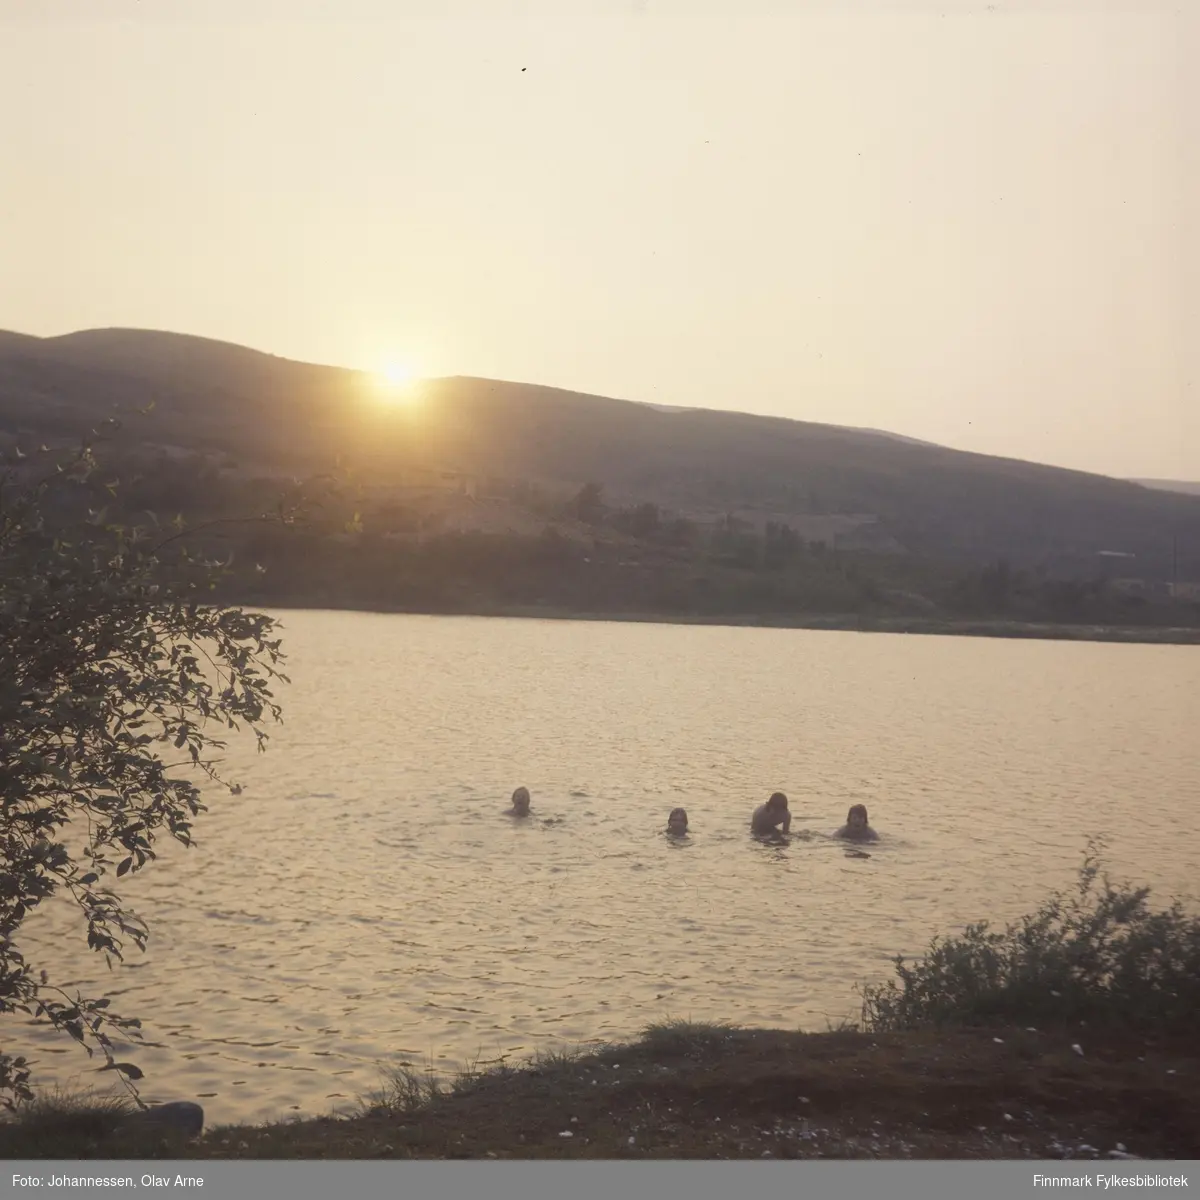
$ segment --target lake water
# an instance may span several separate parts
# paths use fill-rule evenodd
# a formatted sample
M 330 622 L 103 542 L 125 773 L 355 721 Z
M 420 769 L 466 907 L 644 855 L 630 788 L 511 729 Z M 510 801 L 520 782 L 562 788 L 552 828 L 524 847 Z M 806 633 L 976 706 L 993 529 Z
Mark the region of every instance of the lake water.
M 891 955 L 921 951 L 931 935 L 978 919 L 1011 920 L 1074 878 L 1089 834 L 1105 836 L 1116 875 L 1186 897 L 1199 862 L 1195 739 L 1200 650 L 1172 647 L 632 624 L 294 612 L 282 614 L 292 685 L 281 690 L 286 718 L 261 756 L 249 738 L 229 748 L 244 795 L 210 792 L 193 851 L 173 846 L 123 890 L 153 928 L 149 949 L 109 975 L 62 904 L 31 920 L 25 946 L 63 978 L 114 997 L 114 1010 L 144 1017 L 151 1046 L 137 1050 L 149 1099 L 201 1099 L 211 1121 L 256 1120 L 342 1109 L 378 1085 L 382 1063 L 439 1068 L 630 1035 L 668 1016 L 814 1030 L 858 1014 L 854 983 L 889 975 Z M 748 837 L 749 813 L 775 788 L 790 794 L 794 828 L 830 834 L 853 802 L 866 802 L 882 840 L 861 860 L 826 838 L 771 848 Z M 46 1080 L 85 1086 L 96 1079 L 78 1048 L 23 1028 Z M 660 833 L 672 806 L 687 807 L 693 835 L 676 845 Z M 503 812 L 516 784 L 531 788 L 534 817 L 518 823 Z

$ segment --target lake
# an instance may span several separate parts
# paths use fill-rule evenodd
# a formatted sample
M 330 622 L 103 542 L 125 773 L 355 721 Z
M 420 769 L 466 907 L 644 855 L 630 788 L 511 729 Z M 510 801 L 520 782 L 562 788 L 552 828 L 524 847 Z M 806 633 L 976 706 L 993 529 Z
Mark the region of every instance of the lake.
M 1190 893 L 1200 832 L 1195 746 L 1200 650 L 1180 647 L 644 624 L 309 612 L 281 613 L 291 685 L 280 689 L 286 718 L 260 756 L 248 734 L 227 755 L 244 794 L 209 791 L 194 850 L 171 846 L 123 891 L 153 928 L 149 949 L 109 975 L 62 903 L 35 915 L 22 942 L 38 964 L 145 1020 L 150 1046 L 137 1049 L 148 1099 L 201 1099 L 211 1122 L 261 1120 L 344 1108 L 379 1085 L 381 1063 L 453 1067 L 633 1035 L 650 1022 L 673 1017 L 814 1030 L 857 1016 L 856 982 L 890 975 L 890 959 L 977 919 L 1011 920 L 1074 879 L 1089 835 L 1104 836 L 1115 875 L 1154 887 L 1159 900 Z M 852 803 L 865 802 L 882 839 L 860 860 L 826 837 L 769 847 L 748 837 L 750 812 L 776 788 L 790 795 L 794 831 L 833 832 Z M 84 1054 L 64 1039 L 9 1026 L 40 1061 L 41 1081 L 80 1086 L 97 1081 Z M 662 836 L 668 811 L 685 805 L 693 833 L 681 844 Z M 534 815 L 522 823 L 503 815 L 518 783 L 531 788 Z

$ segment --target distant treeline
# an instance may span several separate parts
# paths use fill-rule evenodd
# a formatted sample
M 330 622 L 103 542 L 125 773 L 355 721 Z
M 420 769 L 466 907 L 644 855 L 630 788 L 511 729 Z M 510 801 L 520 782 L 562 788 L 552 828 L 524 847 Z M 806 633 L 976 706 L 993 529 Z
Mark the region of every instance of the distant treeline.
M 243 602 L 440 612 L 483 612 L 542 607 L 584 613 L 689 615 L 698 617 L 815 615 L 941 616 L 1100 625 L 1200 626 L 1200 604 L 1159 602 L 1121 593 L 1105 582 L 1043 578 L 999 564 L 987 568 L 962 570 L 903 557 L 841 551 L 769 534 L 699 535 L 691 544 L 583 542 L 548 525 L 540 535 L 445 533 L 421 539 L 395 540 L 367 532 L 351 536 L 263 529 L 234 548 L 238 569 L 229 591 Z
M 208 529 L 201 537 L 209 549 L 232 558 L 234 571 L 225 596 L 245 603 L 377 608 L 440 612 L 481 612 L 543 607 L 566 611 L 707 616 L 851 615 L 994 618 L 1018 621 L 1161 626 L 1200 626 L 1200 604 L 1126 593 L 1101 575 L 1065 577 L 1053 562 L 1020 567 L 1004 562 L 945 562 L 925 556 L 863 551 L 804 537 L 782 520 L 756 527 L 731 515 L 703 522 L 666 511 L 652 503 L 610 503 L 598 482 L 558 496 L 529 482 L 504 485 L 505 498 L 527 516 L 528 533 L 453 532 L 439 528 L 428 501 L 373 488 L 369 498 L 342 495 L 295 528 L 241 521 Z M 159 451 L 126 455 L 113 465 L 114 497 L 97 481 L 90 504 L 117 506 L 133 523 L 151 512 L 163 523 L 180 514 L 194 525 L 268 510 L 284 482 L 230 474 L 230 463 L 201 455 L 169 456 Z

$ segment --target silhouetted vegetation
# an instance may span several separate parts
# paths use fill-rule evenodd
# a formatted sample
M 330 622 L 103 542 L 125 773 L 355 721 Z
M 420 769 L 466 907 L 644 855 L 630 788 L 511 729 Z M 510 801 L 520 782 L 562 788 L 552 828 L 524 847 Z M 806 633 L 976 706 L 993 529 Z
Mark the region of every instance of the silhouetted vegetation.
M 1200 626 L 1200 606 L 1190 602 L 1124 594 L 1105 581 L 1060 579 L 998 564 L 981 568 L 833 547 L 819 541 L 807 542 L 786 524 L 772 522 L 759 531 L 732 517 L 705 526 L 685 518 L 665 516 L 655 504 L 611 509 L 585 527 L 568 517 L 527 534 L 469 530 L 420 533 L 422 520 L 415 506 L 401 524 L 394 508 L 363 511 L 361 536 L 345 537 L 337 517 L 326 532 L 258 531 L 235 551 L 243 564 L 222 593 L 262 603 L 484 613 L 512 607 L 542 607 L 590 614 L 655 613 L 717 619 L 723 616 L 856 615 L 866 617 L 919 616 L 1032 623 L 1138 627 Z M 250 561 L 267 568 L 262 576 L 252 572 Z
M 953 1026 L 1030 1025 L 1040 1029 L 1087 1026 L 1092 1030 L 1117 1028 L 1163 1033 L 1191 1034 L 1200 1004 L 1200 917 L 1189 915 L 1178 902 L 1156 912 L 1148 903 L 1150 888 L 1114 884 L 1102 870 L 1094 848 L 1087 853 L 1074 893 L 1055 893 L 1034 912 L 1000 931 L 983 922 L 968 926 L 962 935 L 935 939 L 924 957 L 912 963 L 896 958 L 896 979 L 863 988 L 863 1024 L 868 1030 L 891 1031 Z
M 223 566 L 186 543 L 184 523 L 131 526 L 91 506 L 102 495 L 118 506 L 119 483 L 107 474 L 90 438 L 77 449 L 16 451 L 0 478 L 0 1014 L 19 1014 L 53 1025 L 128 1081 L 141 1077 L 137 1066 L 117 1058 L 117 1041 L 140 1037 L 138 1019 L 114 1014 L 107 998 L 70 994 L 17 948 L 19 933 L 29 914 L 56 893 L 70 897 L 81 913 L 90 950 L 120 960 L 127 943 L 144 948 L 148 928 L 123 903 L 110 881 L 137 872 L 155 857 L 155 841 L 168 837 L 190 845 L 192 822 L 204 808 L 192 771 L 213 784 L 225 784 L 213 753 L 225 744 L 212 730 L 249 726 L 264 747 L 263 721 L 279 713 L 269 690 L 282 657 L 272 618 L 211 602 Z M 23 1056 L 0 1052 L 0 1104 L 30 1099 L 30 1064 Z
M 1168 599 L 1163 588 L 1132 595 L 1096 573 L 1086 579 L 1057 576 L 1049 564 L 1024 569 L 1001 559 L 979 565 L 857 547 L 855 532 L 807 538 L 787 521 L 773 518 L 758 525 L 731 512 L 703 521 L 649 502 L 615 504 L 606 500 L 604 485 L 592 482 L 563 497 L 526 481 L 492 481 L 490 496 L 478 501 L 459 497 L 461 527 L 441 511 L 457 495 L 451 490 L 360 487 L 357 497 L 328 498 L 302 527 L 237 521 L 240 514 L 262 511 L 277 496 L 281 481 L 230 471 L 217 456 L 122 450 L 78 493 L 72 511 L 56 508 L 54 518 L 68 523 L 93 506 L 130 525 L 181 515 L 194 525 L 220 523 L 194 542 L 215 558 L 232 560 L 218 593 L 222 601 L 293 606 L 370 607 L 413 611 L 482 613 L 541 609 L 595 615 L 638 614 L 690 619 L 831 617 L 910 618 L 1136 628 L 1200 627 L 1200 603 Z M 522 531 L 470 527 L 493 509 L 522 523 Z M 120 484 L 112 496 L 103 485 L 115 478 Z

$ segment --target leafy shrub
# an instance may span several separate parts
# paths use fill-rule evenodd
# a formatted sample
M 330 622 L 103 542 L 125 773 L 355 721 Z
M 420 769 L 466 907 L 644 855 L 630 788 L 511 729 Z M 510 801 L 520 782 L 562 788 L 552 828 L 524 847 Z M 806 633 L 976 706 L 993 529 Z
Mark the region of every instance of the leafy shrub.
M 1189 915 L 1179 902 L 1156 912 L 1148 902 L 1150 888 L 1114 884 L 1101 867 L 1095 842 L 1086 853 L 1074 892 L 1056 892 L 1034 912 L 998 932 L 984 922 L 968 926 L 960 937 L 934 938 L 924 957 L 909 963 L 899 956 L 895 961 L 896 978 L 862 987 L 862 1027 L 879 1032 L 933 1027 L 1014 1024 L 1045 1026 L 1085 1023 L 1132 1029 L 1179 1031 L 1190 1029 L 1200 1008 L 1200 917 Z
M 266 720 L 281 716 L 270 686 L 287 678 L 277 669 L 283 657 L 273 618 L 211 603 L 210 595 L 225 568 L 184 548 L 182 518 L 175 533 L 113 524 L 100 512 L 81 514 L 101 475 L 91 439 L 74 452 L 42 449 L 30 460 L 17 448 L 0 477 L 0 1016 L 30 1017 L 53 1025 L 128 1081 L 142 1077 L 135 1064 L 116 1060 L 111 1032 L 137 1039 L 140 1021 L 111 1012 L 108 998 L 85 998 L 56 985 L 17 945 L 29 913 L 57 893 L 77 905 L 90 950 L 119 961 L 126 943 L 144 949 L 149 930 L 110 885 L 154 860 L 156 842 L 169 838 L 190 846 L 192 822 L 204 809 L 197 780 L 228 786 L 212 753 L 226 745 L 212 730 L 250 728 L 264 749 Z M 31 1102 L 30 1064 L 24 1057 L 0 1051 L 0 1106 Z M 116 495 L 116 481 L 103 487 Z

